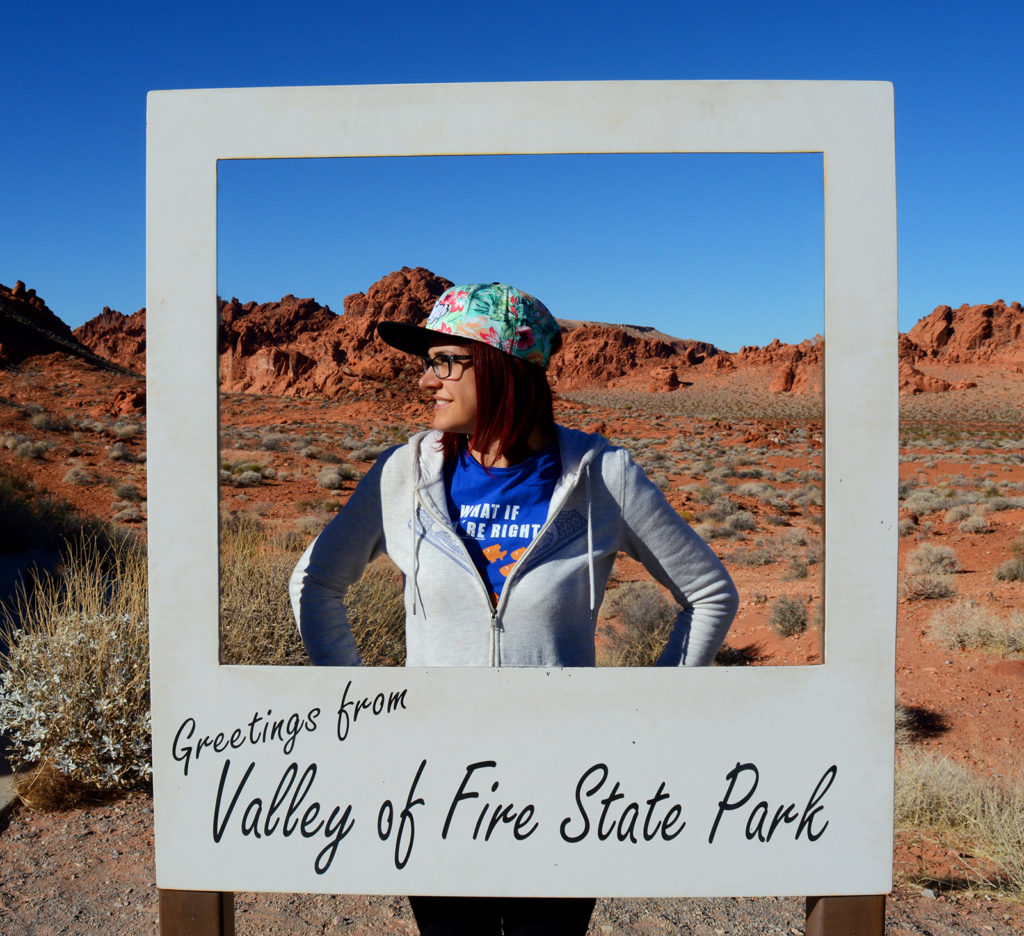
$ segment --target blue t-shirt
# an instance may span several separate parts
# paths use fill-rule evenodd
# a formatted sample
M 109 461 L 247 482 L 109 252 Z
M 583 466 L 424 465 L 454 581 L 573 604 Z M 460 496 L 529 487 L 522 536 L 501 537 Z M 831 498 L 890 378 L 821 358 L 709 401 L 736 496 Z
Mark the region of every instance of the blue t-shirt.
M 553 444 L 523 461 L 510 467 L 485 469 L 466 451 L 445 465 L 444 473 L 448 508 L 457 530 L 482 576 L 489 586 L 496 605 L 507 575 L 546 522 L 551 497 L 561 473 L 561 465 L 557 444 Z

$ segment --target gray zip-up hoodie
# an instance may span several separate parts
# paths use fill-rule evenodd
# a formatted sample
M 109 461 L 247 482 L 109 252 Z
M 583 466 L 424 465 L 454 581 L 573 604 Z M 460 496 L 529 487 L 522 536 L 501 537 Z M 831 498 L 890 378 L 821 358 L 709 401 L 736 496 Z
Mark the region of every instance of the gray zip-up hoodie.
M 594 666 L 596 616 L 618 550 L 640 561 L 656 580 L 668 588 L 681 609 L 659 665 L 708 665 L 724 638 L 738 607 L 737 593 L 728 573 L 704 541 L 684 522 L 624 449 L 612 446 L 603 437 L 557 427 L 562 473 L 555 487 L 545 525 L 509 573 L 496 608 L 447 511 L 438 431 L 427 431 L 384 453 L 357 487 L 350 500 L 301 557 L 290 580 L 291 602 L 305 646 L 313 662 L 320 665 L 358 665 L 360 661 L 347 619 L 343 596 L 373 557 L 385 551 L 403 573 L 405 585 L 407 666 Z

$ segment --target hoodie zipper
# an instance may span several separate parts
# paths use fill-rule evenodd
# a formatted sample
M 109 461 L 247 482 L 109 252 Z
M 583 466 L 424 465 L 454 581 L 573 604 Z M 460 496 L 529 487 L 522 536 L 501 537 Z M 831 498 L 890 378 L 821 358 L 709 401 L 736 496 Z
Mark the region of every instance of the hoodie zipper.
M 490 621 L 490 651 L 489 667 L 500 667 L 500 638 L 501 626 L 498 619 L 505 606 L 509 589 L 511 583 L 534 549 L 536 543 L 540 540 L 562 510 L 578 484 L 582 473 L 586 468 L 587 452 L 579 463 L 571 480 L 567 480 L 560 498 L 539 532 L 530 543 L 522 556 L 517 560 L 506 579 L 498 602 L 495 606 L 483 578 L 476 569 L 475 565 L 458 532 L 433 510 L 428 498 L 424 498 L 418 485 L 415 490 L 417 502 L 434 520 L 453 532 L 469 564 L 475 571 L 474 578 L 480 583 L 489 609 Z
M 578 485 L 582 471 L 586 468 L 581 460 L 580 465 L 572 478 L 571 482 L 567 481 L 565 489 L 559 500 L 538 533 L 530 543 L 521 557 L 515 563 L 505 581 L 495 612 L 495 618 L 503 611 L 510 585 L 521 567 L 525 566 L 526 561 L 538 543 L 559 514 Z
M 429 500 L 422 496 L 418 487 L 416 493 L 417 502 L 423 510 L 437 522 L 453 533 L 461 548 L 469 567 L 473 569 L 473 578 L 479 583 L 489 610 L 490 622 L 490 635 L 489 666 L 500 666 L 500 640 L 498 636 L 499 627 L 497 619 L 498 613 L 490 593 L 484 580 L 477 570 L 472 558 L 457 531 L 453 529 L 433 510 Z

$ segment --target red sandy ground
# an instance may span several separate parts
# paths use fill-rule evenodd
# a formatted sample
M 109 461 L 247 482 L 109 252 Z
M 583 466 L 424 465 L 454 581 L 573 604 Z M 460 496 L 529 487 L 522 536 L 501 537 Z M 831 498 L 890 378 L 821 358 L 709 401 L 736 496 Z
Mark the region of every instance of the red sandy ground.
M 145 492 L 144 433 L 126 441 L 131 459 L 111 460 L 106 450 L 117 440 L 109 410 L 113 384 L 141 390 L 143 383 L 108 375 L 55 354 L 0 373 L 0 431 L 56 443 L 43 459 L 29 459 L 0 448 L 0 466 L 34 478 L 37 488 L 73 502 L 84 513 L 109 518 L 113 511 L 113 483 L 129 479 Z M 901 600 L 898 607 L 897 700 L 928 711 L 944 727 L 914 745 L 956 759 L 986 774 L 1019 776 L 1024 660 L 942 648 L 929 635 L 929 619 L 942 602 Z M 297 518 L 311 513 L 332 495 L 315 484 L 322 462 L 302 457 L 295 450 L 260 450 L 258 431 L 267 425 L 309 436 L 319 429 L 334 437 L 340 424 L 376 427 L 383 438 L 396 422 L 410 430 L 427 424 L 427 409 L 413 391 L 390 390 L 373 399 L 334 401 L 256 396 L 226 396 L 220 409 L 225 428 L 258 430 L 254 441 L 225 433 L 222 461 L 254 461 L 287 473 L 288 480 L 270 480 L 255 488 L 222 488 L 222 511 L 255 511 L 269 529 L 293 530 Z M 924 441 L 903 451 L 913 459 L 902 463 L 899 476 L 931 485 L 952 474 L 980 480 L 989 471 L 995 481 L 1024 482 L 1020 428 L 1024 376 L 973 365 L 929 370 L 942 377 L 978 380 L 975 390 L 923 395 L 905 401 L 902 410 L 904 437 Z M 564 400 L 558 403 L 559 420 L 583 428 L 596 428 L 614 440 L 656 438 L 672 442 L 677 434 L 702 435 L 728 445 L 770 445 L 778 427 L 809 426 L 812 439 L 821 432 L 819 423 L 779 413 L 778 399 L 759 390 L 765 376 L 753 372 L 709 378 L 706 386 L 684 388 L 673 393 L 722 394 L 721 417 L 652 415 L 638 404 L 631 410 Z M 957 594 L 1004 613 L 1024 607 L 1024 583 L 996 581 L 993 570 L 1011 557 L 1011 546 L 1022 539 L 1023 508 L 988 513 L 991 533 L 963 534 L 939 512 L 900 540 L 901 565 L 923 543 L 952 546 L 963 570 L 953 576 Z M 808 578 L 784 582 L 785 562 L 752 568 L 729 565 L 742 595 L 741 611 L 728 642 L 734 647 L 757 645 L 763 665 L 799 665 L 818 662 L 819 634 L 813 626 L 800 637 L 778 638 L 767 622 L 772 599 L 790 593 L 820 604 L 820 567 L 812 566 Z M 955 873 L 955 859 L 938 848 L 898 840 L 896 852 L 897 875 Z M 40 430 L 31 427 L 22 407 L 34 403 L 50 414 L 76 418 L 90 413 L 107 428 Z M 812 443 L 799 453 L 775 446 L 763 466 L 776 470 L 795 465 L 820 469 L 820 448 Z M 743 539 L 711 544 L 726 554 L 756 537 L 777 535 L 781 528 L 761 523 L 768 507 L 753 501 L 746 505 L 758 520 L 758 528 Z M 677 508 L 699 514 L 704 507 L 677 488 L 703 479 L 676 475 L 669 469 L 669 498 Z M 83 488 L 61 480 L 75 464 L 99 474 L 100 482 Z M 820 535 L 820 508 L 789 517 L 789 525 Z M 620 581 L 639 577 L 638 566 L 623 559 L 616 569 Z M 350 453 L 334 442 L 314 443 L 348 461 Z M 1011 448 L 987 448 L 992 439 L 1010 439 Z M 347 481 L 338 500 L 344 501 L 355 485 Z M 123 417 L 144 423 L 144 414 Z M 144 535 L 144 522 L 131 526 Z M 364 473 L 369 463 L 355 463 Z

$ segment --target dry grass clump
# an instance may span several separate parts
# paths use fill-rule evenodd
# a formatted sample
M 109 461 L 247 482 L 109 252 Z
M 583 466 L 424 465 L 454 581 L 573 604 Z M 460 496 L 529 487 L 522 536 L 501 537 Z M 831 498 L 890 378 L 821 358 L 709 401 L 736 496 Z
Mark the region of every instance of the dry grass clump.
M 1009 560 L 998 567 L 995 572 L 995 578 L 998 580 L 1009 581 L 1024 581 L 1024 542 L 1018 542 L 1012 546 L 1013 557 Z
M 900 586 L 903 597 L 908 601 L 941 599 L 953 596 L 956 592 L 948 576 L 940 575 L 919 574 L 910 576 L 901 580 Z
M 351 628 L 364 665 L 377 666 L 404 666 L 406 657 L 404 591 L 401 573 L 387 557 L 382 557 L 369 565 L 360 580 L 351 585 L 346 594 L 346 604 Z
M 603 613 L 616 619 L 618 626 L 608 628 L 608 647 L 597 662 L 604 666 L 653 666 L 664 649 L 677 616 L 677 608 L 664 597 L 657 585 L 651 582 L 626 582 L 607 592 L 603 606 Z
M 953 549 L 945 546 L 935 546 L 927 543 L 920 546 L 910 557 L 910 571 L 916 575 L 944 575 L 959 572 L 960 566 Z
M 252 665 L 303 665 L 309 662 L 298 634 L 288 598 L 288 580 L 299 554 L 297 550 L 288 550 L 271 543 L 254 516 L 238 513 L 224 522 L 221 533 L 220 613 L 220 661 L 225 664 Z
M 288 580 L 306 541 L 302 536 L 268 537 L 254 516 L 240 513 L 223 524 L 221 542 L 220 662 L 238 665 L 306 665 L 310 663 L 294 620 L 288 593 Z M 369 565 L 362 578 L 348 589 L 345 600 L 354 637 L 364 665 L 400 666 L 405 664 L 405 608 L 401 575 L 391 562 L 383 558 Z
M 939 610 L 932 615 L 929 624 L 932 636 L 943 645 L 951 648 L 969 650 L 981 650 L 1006 656 L 1024 653 L 1024 612 L 1017 611 L 1004 618 L 990 610 L 970 601 L 960 601 Z
M 324 467 L 317 476 L 317 483 L 320 487 L 330 490 L 336 490 L 341 488 L 344 481 L 357 481 L 361 476 L 357 469 L 349 465 L 341 464 L 341 465 Z
M 769 624 L 778 635 L 784 637 L 794 636 L 805 632 L 808 625 L 808 617 L 806 605 L 801 597 L 780 596 L 773 604 L 769 616 Z
M 958 530 L 963 533 L 970 534 L 981 534 L 991 532 L 991 529 L 986 518 L 983 514 L 972 514 L 958 524 Z
M 1024 783 L 1002 781 L 983 777 L 947 759 L 930 755 L 905 753 L 900 759 L 896 775 L 895 817 L 897 829 L 927 834 L 958 856 L 967 881 L 1024 897 Z
M 38 583 L 29 596 L 22 592 L 12 610 L 4 612 L 4 627 L 9 649 L 0 660 L 0 729 L 11 739 L 7 757 L 18 771 L 37 764 L 37 770 L 18 781 L 28 800 L 40 805 L 65 803 L 75 790 L 116 790 L 148 787 L 151 771 L 146 560 L 143 547 L 131 537 L 112 542 L 85 533 L 66 550 L 62 569 Z

